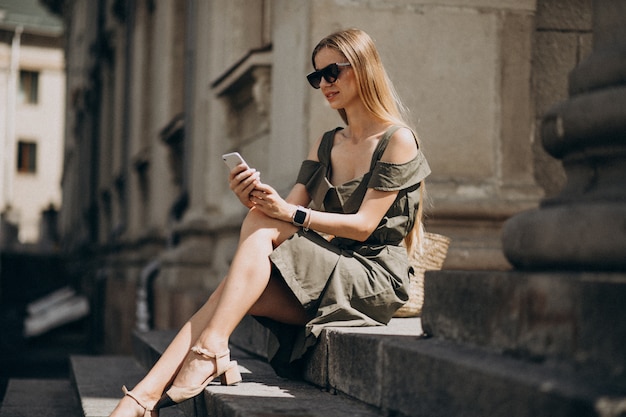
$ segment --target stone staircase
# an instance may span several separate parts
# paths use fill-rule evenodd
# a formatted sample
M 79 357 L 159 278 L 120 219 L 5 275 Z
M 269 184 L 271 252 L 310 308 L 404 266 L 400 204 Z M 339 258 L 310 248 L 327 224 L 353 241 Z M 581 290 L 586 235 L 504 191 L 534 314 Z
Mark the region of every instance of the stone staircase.
M 82 416 L 78 397 L 70 381 L 65 379 L 11 379 L 8 384 L 4 399 L 0 408 L 0 417 L 26 417 L 35 416 L 58 417 L 77 417 Z
M 626 417 L 626 385 L 624 375 L 626 310 L 622 305 L 626 295 L 626 279 L 623 274 L 467 272 L 441 271 L 427 274 L 426 289 L 428 303 L 424 308 L 424 327 L 437 337 L 424 336 L 420 318 L 393 319 L 388 326 L 371 328 L 331 328 L 324 331 L 307 364 L 304 381 L 293 381 L 276 376 L 263 357 L 268 332 L 252 319 L 244 320 L 231 339 L 233 355 L 240 365 L 244 382 L 232 387 L 210 385 L 203 395 L 162 412 L 161 416 L 230 416 L 234 417 L 307 416 L 389 416 L 444 417 L 459 416 L 554 417 L 577 416 Z M 131 388 L 159 356 L 174 335 L 170 330 L 134 334 L 134 357 L 104 356 L 75 356 L 71 358 L 72 385 L 67 381 L 49 384 L 24 380 L 10 380 L 0 417 L 40 414 L 46 398 L 66 416 L 107 416 L 121 396 L 120 388 L 124 383 Z M 30 394 L 30 400 L 15 401 L 14 393 Z M 52 390 L 47 397 L 37 395 L 46 388 Z
M 378 405 L 382 394 L 380 381 L 381 363 L 373 357 L 371 366 L 363 362 L 361 368 L 369 375 L 361 375 L 368 378 L 373 370 L 374 381 L 358 380 L 351 392 L 368 399 L 364 401 L 353 395 L 347 395 L 325 383 L 319 386 L 307 381 L 294 381 L 277 376 L 260 354 L 264 349 L 266 331 L 252 319 L 246 319 L 233 336 L 232 357 L 238 361 L 243 378 L 243 382 L 235 386 L 224 387 L 218 384 L 210 385 L 203 395 L 172 408 L 163 410 L 161 415 L 212 416 L 299 416 L 315 417 L 350 416 L 368 417 L 381 415 Z M 134 357 L 104 356 L 76 356 L 71 358 L 72 373 L 85 417 L 107 416 L 121 396 L 120 388 L 123 383 L 131 387 L 158 358 L 174 335 L 174 331 L 154 331 L 145 333 L 136 333 L 134 339 Z M 379 350 L 382 340 L 403 339 L 418 340 L 421 330 L 419 319 L 396 319 L 387 327 L 360 329 L 364 344 L 356 343 L 354 354 L 363 354 L 364 361 L 370 361 L 369 355 Z M 307 379 L 319 381 L 338 376 L 333 372 L 329 372 L 330 361 L 325 352 L 329 347 L 326 343 L 320 343 L 314 354 L 307 372 Z M 357 329 L 337 329 L 339 333 L 348 335 Z M 333 332 L 327 330 L 323 339 L 330 337 Z M 351 385 L 348 380 L 340 383 Z

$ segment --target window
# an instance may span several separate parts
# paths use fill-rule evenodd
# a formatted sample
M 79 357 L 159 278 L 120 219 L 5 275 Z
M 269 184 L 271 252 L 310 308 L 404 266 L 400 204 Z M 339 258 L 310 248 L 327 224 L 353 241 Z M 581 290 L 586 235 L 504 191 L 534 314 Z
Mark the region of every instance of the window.
M 21 104 L 37 104 L 38 100 L 38 85 L 39 73 L 34 71 L 20 70 L 19 94 L 18 99 Z
M 34 142 L 18 141 L 17 158 L 17 171 L 20 173 L 36 173 L 37 165 L 37 144 Z

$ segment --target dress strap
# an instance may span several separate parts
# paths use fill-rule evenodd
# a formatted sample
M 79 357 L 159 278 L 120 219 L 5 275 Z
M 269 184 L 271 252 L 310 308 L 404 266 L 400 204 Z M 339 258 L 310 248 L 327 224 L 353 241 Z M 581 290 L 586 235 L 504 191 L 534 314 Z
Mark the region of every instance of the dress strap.
M 343 129 L 342 127 L 338 127 L 334 129 L 326 132 L 325 132 L 320 143 L 318 150 L 318 158 L 321 163 L 326 166 L 330 166 L 330 158 L 331 150 L 333 146 L 334 140 L 335 135 L 338 131 Z

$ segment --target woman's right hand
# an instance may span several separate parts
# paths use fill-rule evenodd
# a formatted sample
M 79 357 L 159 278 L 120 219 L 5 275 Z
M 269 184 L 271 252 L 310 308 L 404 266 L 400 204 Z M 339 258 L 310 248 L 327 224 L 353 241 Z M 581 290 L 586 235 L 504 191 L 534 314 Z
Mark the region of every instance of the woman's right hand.
M 257 185 L 261 184 L 260 177 L 260 173 L 255 169 L 247 167 L 245 164 L 241 164 L 232 169 L 229 175 L 229 187 L 237 196 L 243 205 L 251 209 L 254 205 L 250 200 L 250 193 L 254 190 Z

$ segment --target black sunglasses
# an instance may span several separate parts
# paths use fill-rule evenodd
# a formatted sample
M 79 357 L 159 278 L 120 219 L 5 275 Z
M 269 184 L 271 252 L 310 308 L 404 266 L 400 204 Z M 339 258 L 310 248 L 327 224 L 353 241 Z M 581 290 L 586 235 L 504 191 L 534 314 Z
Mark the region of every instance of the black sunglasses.
M 350 66 L 350 63 L 334 63 L 325 67 L 320 70 L 315 71 L 307 75 L 307 79 L 311 86 L 316 89 L 319 89 L 322 77 L 329 83 L 334 83 L 337 79 L 340 72 L 340 67 Z

